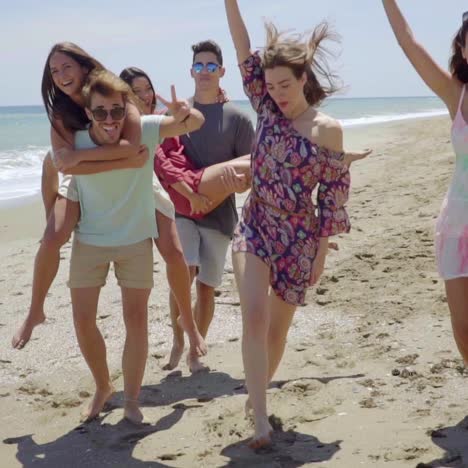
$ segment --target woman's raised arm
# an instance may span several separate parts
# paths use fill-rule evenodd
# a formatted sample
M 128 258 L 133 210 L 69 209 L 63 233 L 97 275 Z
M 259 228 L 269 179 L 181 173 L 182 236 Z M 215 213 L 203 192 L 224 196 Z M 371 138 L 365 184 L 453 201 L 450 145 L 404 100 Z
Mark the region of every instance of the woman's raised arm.
M 412 31 L 395 0 L 383 0 L 383 5 L 389 21 L 398 42 L 400 46 L 417 72 L 430 89 L 442 99 L 449 109 L 453 117 L 456 114 L 458 101 L 459 91 L 455 81 L 448 72 L 440 67 L 425 49 L 415 38 Z
M 242 63 L 252 54 L 249 35 L 239 9 L 237 0 L 225 0 L 225 8 L 231 35 L 237 54 L 238 63 Z

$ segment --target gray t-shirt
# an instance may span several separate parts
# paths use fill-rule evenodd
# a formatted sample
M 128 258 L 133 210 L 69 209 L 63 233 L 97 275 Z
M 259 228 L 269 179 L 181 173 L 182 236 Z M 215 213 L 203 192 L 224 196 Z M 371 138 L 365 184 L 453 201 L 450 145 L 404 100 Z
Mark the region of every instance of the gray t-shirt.
M 205 122 L 200 130 L 180 137 L 180 139 L 185 148 L 185 154 L 197 168 L 207 167 L 219 163 L 231 160 L 250 153 L 254 137 L 254 131 L 252 123 L 248 116 L 231 103 L 201 104 L 195 101 L 194 106 L 205 116 Z M 200 219 L 194 220 L 198 225 L 217 230 L 231 238 L 238 219 L 235 202 L 235 195 L 232 195 L 211 212 Z M 184 217 L 178 214 L 175 216 Z

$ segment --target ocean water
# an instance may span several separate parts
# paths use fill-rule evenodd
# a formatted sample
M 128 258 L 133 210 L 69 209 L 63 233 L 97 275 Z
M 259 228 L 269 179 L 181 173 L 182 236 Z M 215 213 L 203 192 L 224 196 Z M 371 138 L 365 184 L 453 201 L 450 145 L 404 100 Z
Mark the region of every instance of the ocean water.
M 20 107 L 0 107 L 0 202 L 32 195 L 40 192 L 42 161 L 50 145 L 50 126 L 42 106 L 22 106 Z M 438 98 L 428 97 L 415 98 L 379 98 L 331 99 L 321 108 L 324 112 L 340 120 L 344 127 L 376 125 L 391 121 L 420 118 L 447 114 L 446 108 Z M 246 111 L 255 122 L 255 114 L 247 101 L 235 101 L 237 105 Z

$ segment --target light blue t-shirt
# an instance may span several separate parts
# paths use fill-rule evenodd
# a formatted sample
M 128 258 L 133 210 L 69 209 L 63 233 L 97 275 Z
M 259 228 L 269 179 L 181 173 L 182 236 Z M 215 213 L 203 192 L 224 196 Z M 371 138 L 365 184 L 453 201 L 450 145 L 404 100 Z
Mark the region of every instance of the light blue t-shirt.
M 159 129 L 163 116 L 153 115 L 141 117 L 142 133 L 141 143 L 148 147 L 150 157 L 143 168 L 115 170 L 89 175 L 79 175 L 75 176 L 81 211 L 81 219 L 75 231 L 76 239 L 85 244 L 110 247 L 130 245 L 149 238 L 154 238 L 158 235 L 155 216 L 155 205 L 152 187 L 154 156 L 156 148 L 160 142 Z M 76 132 L 75 137 L 75 149 L 90 149 L 98 146 L 92 141 L 88 130 Z

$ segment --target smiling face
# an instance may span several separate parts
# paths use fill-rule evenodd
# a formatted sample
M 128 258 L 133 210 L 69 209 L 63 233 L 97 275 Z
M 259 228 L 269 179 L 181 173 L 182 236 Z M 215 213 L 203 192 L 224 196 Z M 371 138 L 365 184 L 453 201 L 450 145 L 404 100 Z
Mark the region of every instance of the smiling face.
M 265 69 L 265 78 L 267 90 L 272 98 L 286 117 L 288 117 L 294 114 L 296 109 L 304 103 L 304 86 L 306 82 L 306 77 L 305 72 L 298 80 L 296 77 L 290 67 L 282 66 L 277 66 L 277 67 Z
M 50 58 L 49 63 L 49 67 L 53 82 L 57 88 L 61 90 L 65 94 L 69 96 L 75 96 L 80 94 L 84 82 L 88 73 L 87 69 L 83 67 L 75 60 L 65 53 L 61 52 L 54 52 Z
M 153 89 L 150 83 L 146 77 L 138 76 L 132 80 L 131 87 L 133 91 L 141 101 L 142 101 L 145 115 L 151 114 L 154 112 L 155 102 L 155 94 Z
M 200 52 L 195 55 L 191 70 L 191 76 L 195 79 L 196 90 L 203 91 L 219 90 L 220 79 L 224 76 L 225 70 L 219 63 L 216 55 L 212 52 Z M 193 66 L 193 65 L 200 63 L 201 69 L 198 74 Z M 212 67 L 217 69 L 213 71 L 208 71 Z M 213 64 L 218 66 L 216 67 L 207 64 Z
M 96 144 L 100 145 L 117 143 L 120 139 L 124 125 L 125 115 L 125 111 L 122 115 L 121 108 L 125 109 L 125 102 L 121 93 L 114 93 L 109 96 L 103 96 L 96 92 L 91 96 L 90 103 L 90 108 L 86 108 L 86 113 L 91 122 L 91 126 L 90 133 Z M 104 120 L 99 119 L 99 113 L 103 113 L 104 110 L 108 113 Z M 121 114 L 122 118 L 115 118 L 115 114 Z M 114 117 L 111 114 L 112 109 L 113 111 Z

